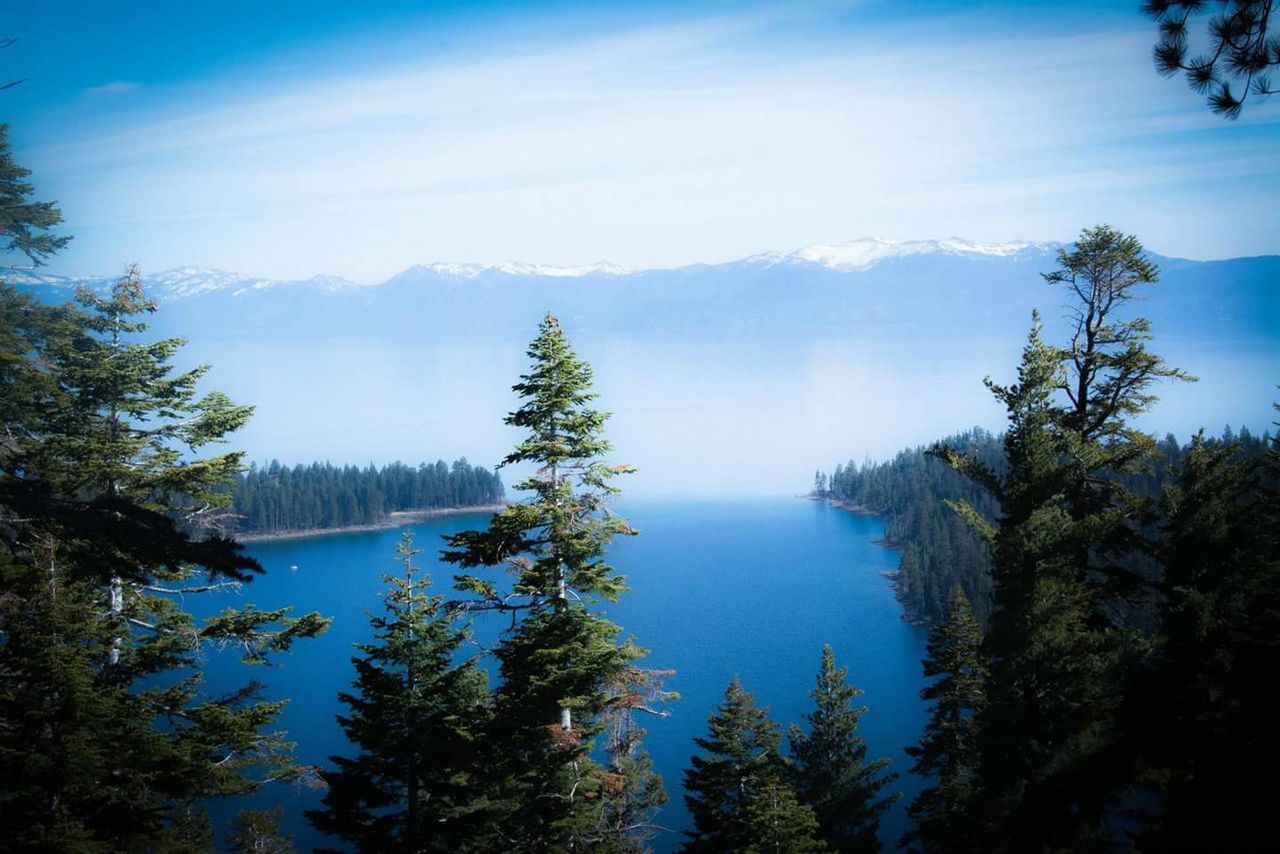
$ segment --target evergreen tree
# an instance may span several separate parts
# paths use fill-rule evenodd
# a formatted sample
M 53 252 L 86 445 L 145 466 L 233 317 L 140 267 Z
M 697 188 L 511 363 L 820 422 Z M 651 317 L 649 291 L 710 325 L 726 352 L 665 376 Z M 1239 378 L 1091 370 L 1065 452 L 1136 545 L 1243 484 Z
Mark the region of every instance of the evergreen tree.
M 991 834 L 984 848 L 1091 847 L 1095 830 L 1092 815 L 1084 816 L 1074 792 L 1064 791 L 1063 775 L 1076 769 L 1081 750 L 1096 738 L 1100 712 L 1112 701 L 1101 675 L 1108 668 L 1107 652 L 1089 629 L 1092 602 L 1075 559 L 1078 532 L 1064 506 L 1072 472 L 1062 462 L 1063 443 L 1056 431 L 1053 396 L 1062 376 L 1058 352 L 1042 342 L 1038 315 L 1024 349 L 1018 383 L 1005 387 L 986 383 L 1008 411 L 1009 427 L 1004 440 L 1007 472 L 1002 478 L 976 460 L 941 447 L 937 454 L 997 496 L 1002 513 L 996 526 L 965 503 L 952 505 L 992 545 L 995 604 L 986 646 L 992 663 L 986 705 L 979 719 L 980 762 L 976 806 L 978 823 Z
M 1271 25 L 1278 11 L 1277 0 L 1220 0 L 1216 3 L 1207 3 L 1202 0 L 1146 0 L 1142 9 L 1159 24 L 1159 38 L 1153 51 L 1157 71 L 1165 77 L 1184 74 L 1192 90 L 1207 95 L 1207 102 L 1213 112 L 1231 120 L 1237 119 L 1249 95 L 1263 99 L 1279 91 L 1271 79 L 1272 72 L 1280 63 L 1280 48 Z M 1189 56 L 1188 25 L 1192 17 L 1217 9 L 1205 26 L 1208 41 L 1203 52 Z
M 56 203 L 30 200 L 35 188 L 28 180 L 31 172 L 15 162 L 10 153 L 7 124 L 0 124 L 0 253 L 21 252 L 37 267 L 70 242 L 71 237 L 52 234 L 48 231 L 62 222 L 61 212 Z
M 558 321 L 548 313 L 527 353 L 534 365 L 513 388 L 524 400 L 504 422 L 529 432 L 502 464 L 532 464 L 534 472 L 516 487 L 532 497 L 493 516 L 488 530 L 464 532 L 447 538 L 451 548 L 442 557 L 464 568 L 505 566 L 515 577 L 509 592 L 495 581 L 469 574 L 456 576 L 456 586 L 473 597 L 464 608 L 511 613 L 514 623 L 495 649 L 501 681 L 494 694 L 494 714 L 486 738 L 501 813 L 497 823 L 506 844 L 523 849 L 552 850 L 627 847 L 611 817 L 627 810 L 618 800 L 655 790 L 648 781 L 622 781 L 592 759 L 592 749 L 610 711 L 624 699 L 617 687 L 628 683 L 643 652 L 630 640 L 618 642 L 619 628 L 589 607 L 599 601 L 615 601 L 626 590 L 623 579 L 602 558 L 613 537 L 636 532 L 607 508 L 607 499 L 618 491 L 610 480 L 630 467 L 605 464 L 600 458 L 611 448 L 601 434 L 608 415 L 592 408 L 591 367 L 575 355 Z M 627 772 L 650 778 L 647 762 L 629 764 Z
M 751 840 L 740 849 L 745 854 L 810 854 L 832 850 L 822 841 L 819 822 L 813 811 L 800 803 L 794 790 L 780 779 L 767 779 L 751 797 L 745 808 L 743 838 Z
M 726 689 L 723 701 L 709 717 L 709 736 L 695 739 L 695 744 L 707 755 L 691 757 L 691 767 L 685 771 L 685 797 L 694 825 L 682 850 L 689 852 L 732 852 L 748 850 L 775 850 L 751 846 L 784 844 L 794 846 L 780 850 L 814 851 L 826 848 L 815 840 L 818 824 L 811 808 L 800 803 L 788 781 L 788 767 L 780 754 L 781 728 L 769 719 L 767 709 L 759 709 L 736 677 Z
M 240 854 L 293 854 L 294 850 L 292 838 L 282 835 L 279 829 L 279 822 L 283 815 L 283 807 L 277 807 L 271 810 L 257 809 L 247 809 L 240 812 L 233 824 L 230 842 L 232 849 Z
M 1137 297 L 1137 286 L 1154 282 L 1159 274 L 1136 239 L 1103 225 L 1083 231 L 1076 245 L 1059 253 L 1059 268 L 1044 277 L 1068 292 L 1072 330 L 1069 346 L 1058 350 L 1042 343 L 1037 322 L 1024 354 L 1019 384 L 1005 388 L 987 383 L 1009 411 L 1010 428 L 1005 438 L 1006 474 L 1001 476 L 974 458 L 943 449 L 939 455 L 996 497 L 1001 506 L 998 526 L 964 503 L 954 505 L 993 546 L 994 609 L 987 641 L 991 672 L 986 707 L 979 719 L 981 758 L 977 794 L 982 804 L 981 822 L 995 831 L 991 845 L 1020 848 L 1097 846 L 1108 838 L 1104 817 L 1133 778 L 1130 756 L 1116 736 L 1116 711 L 1132 661 L 1145 653 L 1140 633 L 1126 625 L 1128 601 L 1142 580 L 1130 570 L 1142 547 L 1139 526 L 1150 506 L 1125 483 L 1151 467 L 1156 441 L 1127 423 L 1155 403 L 1149 387 L 1159 379 L 1192 379 L 1146 349 L 1151 324 L 1143 318 L 1121 319 L 1122 310 Z
M 975 717 L 982 712 L 985 691 L 986 669 L 982 648 L 983 633 L 960 586 L 953 590 L 946 622 L 930 630 L 923 675 L 934 679 L 921 693 L 922 699 L 933 703 L 930 719 L 920 745 L 906 749 L 915 760 L 912 772 L 929 778 L 932 784 L 918 794 L 907 810 L 917 826 L 903 838 L 904 845 L 917 842 L 928 851 L 958 850 L 974 835 L 966 820 L 979 762 Z
M 833 499 L 864 508 L 885 520 L 885 541 L 903 549 L 894 586 L 909 622 L 932 625 L 944 622 L 951 589 L 958 583 L 966 592 L 980 621 L 986 622 L 990 600 L 990 553 L 985 543 L 959 516 L 947 509 L 944 500 L 963 501 L 988 518 L 998 515 L 998 502 L 982 486 L 964 477 L 920 447 L 903 451 L 884 463 L 840 466 L 829 482 L 829 494 Z M 1004 471 L 1002 439 L 977 428 L 942 439 L 940 444 L 978 460 L 997 474 Z
M 398 462 L 379 468 L 371 464 L 363 469 L 315 463 L 290 467 L 275 463 L 265 467 L 251 466 L 248 472 L 238 475 L 230 494 L 235 517 L 233 530 L 239 533 L 268 533 L 385 522 L 390 512 L 492 504 L 502 501 L 502 484 L 497 474 L 459 459 L 442 482 L 436 482 L 434 467 L 410 467 Z
M 1195 380 L 1146 348 L 1151 337 L 1149 320 L 1141 317 L 1123 319 L 1123 311 L 1139 297 L 1138 287 L 1158 282 L 1158 270 L 1137 238 L 1102 225 L 1083 231 L 1074 246 L 1058 250 L 1059 268 L 1043 276 L 1047 282 L 1066 291 L 1071 325 L 1070 341 L 1060 354 L 1064 368 L 1059 384 L 1066 405 L 1055 405 L 1054 426 L 1073 469 L 1066 488 L 1069 513 L 1074 521 L 1088 527 L 1077 546 L 1076 558 L 1090 586 L 1097 589 L 1095 625 L 1106 626 L 1114 622 L 1113 608 L 1136 589 L 1138 582 L 1123 559 L 1139 546 L 1133 521 L 1147 510 L 1145 503 L 1126 486 L 1123 476 L 1149 470 L 1157 447 L 1154 437 L 1134 428 L 1127 420 L 1150 409 L 1157 400 L 1150 387 L 1160 379 Z
M 206 798 L 252 792 L 269 782 L 303 776 L 281 734 L 269 728 L 285 702 L 260 700 L 255 682 L 220 698 L 202 694 L 199 661 L 205 646 L 231 646 L 255 664 L 328 626 L 317 613 L 291 619 L 287 610 L 230 609 L 200 624 L 181 607 L 185 597 L 240 586 L 262 569 L 228 538 L 194 535 L 225 501 L 225 482 L 240 464 L 237 453 L 200 458 L 195 453 L 241 425 L 250 413 L 216 392 L 197 398 L 195 386 L 204 368 L 174 375 L 169 364 L 181 341 L 138 343 L 131 338 L 145 329 L 133 316 L 153 310 L 132 270 L 105 298 L 81 290 L 77 305 L 41 308 L 8 288 L 0 288 L 0 312 L 15 323 L 1 343 L 0 385 L 14 394 L 4 405 L 5 437 L 0 455 L 0 565 L 7 596 L 1 613 L 0 759 L 8 771 L 0 801 L 0 829 L 16 847 L 93 850 L 192 845 L 208 830 L 196 804 Z
M 663 679 L 674 672 L 630 668 L 620 675 L 622 681 L 609 688 L 615 700 L 603 715 L 607 731 L 605 746 L 606 768 L 600 775 L 603 787 L 610 795 L 602 813 L 602 838 L 597 849 L 622 852 L 649 851 L 648 842 L 659 830 L 652 820 L 668 798 L 661 776 L 652 771 L 652 761 L 641 745 L 646 732 L 637 720 L 638 714 L 667 714 L 656 709 L 658 704 L 678 699 L 678 694 L 664 690 Z
M 1244 850 L 1265 850 L 1275 840 L 1266 792 L 1240 771 L 1240 756 L 1265 768 L 1280 760 L 1280 747 L 1272 731 L 1272 689 L 1280 675 L 1280 566 L 1276 529 L 1280 520 L 1275 441 L 1265 456 L 1252 462 L 1242 459 L 1236 442 L 1213 442 L 1200 437 L 1193 441 L 1180 466 L 1177 482 L 1166 489 L 1164 531 L 1158 548 L 1165 571 L 1162 587 L 1161 635 L 1131 693 L 1126 720 L 1128 738 L 1145 760 L 1146 780 L 1161 796 L 1140 843 L 1154 850 L 1174 848 Z
M 330 757 L 337 770 L 326 773 L 325 809 L 307 813 L 315 827 L 346 841 L 362 852 L 399 852 L 483 850 L 486 846 L 486 803 L 475 781 L 479 737 L 485 722 L 486 677 L 471 661 L 452 664 L 468 632 L 454 628 L 443 608 L 443 597 L 427 594 L 428 583 L 414 564 L 413 534 L 407 532 L 396 548 L 402 575 L 386 575 L 385 615 L 371 617 L 374 642 L 357 644 L 355 691 L 338 695 L 351 711 L 338 719 L 349 741 L 360 749 L 355 758 Z
M 832 648 L 828 645 L 823 648 L 821 666 L 814 691 L 809 692 L 817 708 L 805 717 L 809 727 L 808 734 L 793 724 L 789 732 L 794 768 L 795 788 L 802 802 L 811 807 L 820 825 L 822 838 L 837 852 L 875 852 L 882 848 L 877 835 L 881 816 L 895 801 L 898 796 L 880 797 L 881 791 L 898 776 L 885 772 L 891 761 L 885 757 L 867 762 L 867 745 L 857 732 L 858 724 L 867 707 L 853 707 L 851 703 L 863 691 L 846 682 L 848 667 L 837 668 Z

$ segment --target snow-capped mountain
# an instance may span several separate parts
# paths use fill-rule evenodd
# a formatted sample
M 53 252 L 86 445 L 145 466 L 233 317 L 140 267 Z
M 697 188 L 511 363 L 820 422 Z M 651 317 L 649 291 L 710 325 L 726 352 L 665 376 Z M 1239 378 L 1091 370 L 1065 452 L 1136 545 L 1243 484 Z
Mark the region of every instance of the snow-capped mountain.
M 181 299 L 213 291 L 266 285 L 271 283 L 264 280 L 253 279 L 237 273 L 195 266 L 184 266 L 145 276 L 144 285 L 149 287 L 155 294 L 171 299 Z
M 383 282 L 363 285 L 339 276 L 320 274 L 304 280 L 269 279 L 202 266 L 186 266 L 144 275 L 144 284 L 152 294 L 163 301 L 176 301 L 226 290 L 237 296 L 283 287 L 335 292 L 409 281 L 450 280 L 471 280 L 492 276 L 551 279 L 617 278 L 666 272 L 658 269 L 633 270 L 606 261 L 570 266 L 509 261 L 491 265 L 441 262 L 412 266 Z M 938 240 L 897 241 L 878 238 L 862 238 L 841 243 L 812 245 L 790 252 L 767 252 L 724 264 L 698 264 L 683 268 L 759 266 L 763 267 L 812 265 L 840 272 L 863 271 L 885 261 L 927 255 L 1002 258 L 1027 254 L 1037 255 L 1055 250 L 1062 244 L 1019 241 L 1004 243 L 980 243 L 954 237 Z M 112 276 L 70 277 L 30 270 L 0 268 L 0 277 L 12 284 L 70 286 L 82 284 L 96 290 L 106 289 L 116 278 Z
M 1035 308 L 1040 310 L 1048 341 L 1069 341 L 1063 293 L 1039 275 L 1057 268 L 1056 244 L 1025 242 L 990 244 L 954 239 L 911 241 L 865 239 L 753 256 L 733 262 L 630 271 L 603 263 L 565 267 L 530 264 L 427 264 L 410 267 L 382 282 L 358 284 L 332 275 L 283 281 L 193 266 L 147 275 L 144 282 L 160 305 L 143 336 L 185 338 L 184 365 L 211 363 L 210 385 L 258 408 L 240 442 L 256 459 L 413 460 L 444 446 L 480 459 L 497 459 L 511 443 L 500 417 L 511 409 L 510 384 L 524 366 L 523 350 L 548 310 L 558 315 L 580 352 L 596 366 L 605 405 L 619 414 L 610 431 L 652 484 L 732 484 L 755 478 L 755 463 L 768 457 L 785 477 L 852 448 L 883 454 L 975 423 L 998 428 L 1003 416 L 981 384 L 982 376 L 1011 379 Z M 1185 434 L 1204 424 L 1200 400 L 1214 400 L 1215 419 L 1267 428 L 1280 365 L 1280 256 L 1202 262 L 1154 257 L 1162 275 L 1130 310 L 1151 320 L 1155 350 L 1202 381 L 1158 389 L 1167 400 L 1150 429 Z M 62 302 L 76 282 L 105 289 L 114 277 L 77 280 L 36 271 L 0 271 L 0 277 L 45 301 Z
M 897 241 L 877 238 L 863 238 L 835 244 L 816 244 L 788 253 L 764 253 L 745 260 L 749 262 L 771 265 L 784 264 L 817 264 L 833 270 L 846 271 L 864 270 L 884 260 L 931 254 L 1006 257 L 1028 252 L 1039 253 L 1057 249 L 1061 243 L 1017 241 L 1005 243 L 980 243 L 954 237 L 940 240 Z
M 925 330 L 940 341 L 956 330 L 1003 339 L 1020 337 L 1036 307 L 1050 324 L 1060 323 L 1059 300 L 1038 274 L 1056 268 L 1059 244 L 1035 242 L 982 243 L 956 238 L 910 241 L 866 238 L 747 257 L 735 262 L 631 271 L 605 262 L 565 267 L 511 262 L 496 264 L 435 263 L 413 266 L 379 283 L 358 283 L 326 274 L 300 280 L 276 280 L 203 267 L 186 266 L 144 276 L 144 284 L 163 309 L 152 319 L 155 329 L 193 339 L 204 333 L 243 340 L 284 336 L 301 339 L 431 335 L 442 341 L 520 340 L 549 309 L 582 330 L 609 336 L 674 335 L 710 340 L 751 335 L 794 340 L 859 337 L 891 328 Z M 1161 334 L 1274 338 L 1280 328 L 1280 256 L 1201 262 L 1153 256 L 1163 273 L 1141 308 Z M 0 276 L 48 301 L 65 301 L 77 283 L 103 291 L 115 278 L 72 279 L 36 271 L 0 271 Z
M 333 292 L 359 288 L 359 284 L 339 276 L 320 274 L 304 280 L 285 280 L 258 278 L 214 268 L 195 266 L 184 266 L 159 272 L 143 275 L 143 285 L 151 295 L 165 303 L 223 292 L 239 296 L 274 288 L 303 287 L 322 291 Z M 106 291 L 120 276 L 73 277 L 39 272 L 34 270 L 0 267 L 0 280 L 19 286 L 52 286 L 60 290 L 68 290 L 82 285 L 94 291 Z

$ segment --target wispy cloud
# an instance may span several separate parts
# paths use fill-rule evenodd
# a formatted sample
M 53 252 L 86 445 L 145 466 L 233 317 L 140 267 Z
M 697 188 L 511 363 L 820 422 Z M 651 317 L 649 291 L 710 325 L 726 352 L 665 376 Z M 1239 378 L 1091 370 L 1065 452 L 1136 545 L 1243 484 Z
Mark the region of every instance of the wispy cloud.
M 102 85 L 91 87 L 85 90 L 86 94 L 93 96 L 100 95 L 115 95 L 131 93 L 135 91 L 139 88 L 139 84 L 130 81 L 116 80 Z
M 968 29 L 937 35 L 879 31 L 871 23 L 810 44 L 774 32 L 786 22 L 771 12 L 644 28 L 549 47 L 513 45 L 502 56 L 387 68 L 348 76 L 332 69 L 281 88 L 203 88 L 199 97 L 114 115 L 73 143 L 43 151 L 45 164 L 86 180 L 59 193 L 70 220 L 100 222 L 104 247 L 155 267 L 195 261 L 275 276 L 320 269 L 369 281 L 421 260 L 573 262 L 604 257 L 631 267 L 725 259 L 767 249 L 867 235 L 912 237 L 960 234 L 977 239 L 1068 238 L 1083 225 L 1104 219 L 1143 234 L 1158 250 L 1192 256 L 1242 252 L 1202 223 L 1231 208 L 1232 181 L 1278 182 L 1274 124 L 1267 145 L 1217 147 L 1223 123 L 1149 68 L 1149 33 L 1139 18 L 1131 30 L 1018 38 Z M 1275 237 L 1235 229 L 1232 241 L 1272 241 Z M 1277 113 L 1258 109 L 1250 120 L 1264 124 Z M 92 234 L 77 247 L 94 251 Z

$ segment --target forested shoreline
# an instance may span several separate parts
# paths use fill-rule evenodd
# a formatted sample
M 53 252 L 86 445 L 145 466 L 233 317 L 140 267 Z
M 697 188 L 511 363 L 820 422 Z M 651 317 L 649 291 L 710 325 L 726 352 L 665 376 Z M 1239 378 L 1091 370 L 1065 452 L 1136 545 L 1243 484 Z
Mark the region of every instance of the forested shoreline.
M 267 571 L 234 534 L 377 525 L 395 511 L 487 505 L 503 500 L 498 474 L 461 460 L 384 466 L 247 465 L 244 453 L 223 446 L 253 415 L 253 406 L 206 388 L 209 366 L 181 367 L 182 339 L 149 336 L 147 319 L 159 309 L 135 264 L 107 292 L 79 287 L 72 302 L 51 304 L 0 281 L 0 846 L 7 851 L 288 852 L 295 847 L 281 820 L 287 807 L 332 843 L 367 854 L 384 852 L 645 854 L 662 833 L 685 854 L 878 853 L 886 843 L 924 852 L 1251 851 L 1276 849 L 1272 791 L 1248 775 L 1280 765 L 1273 687 L 1280 681 L 1280 436 L 1230 432 L 1161 441 L 1137 427 L 1167 383 L 1190 383 L 1196 366 L 1169 364 L 1139 308 L 1161 272 L 1138 238 L 1104 224 L 1084 228 L 1041 276 L 1069 321 L 1061 340 L 1046 340 L 1039 311 L 1030 312 L 1019 360 L 984 383 L 1006 416 L 1000 436 L 973 429 L 871 466 L 843 465 L 815 477 L 815 495 L 885 517 L 887 542 L 903 550 L 896 586 L 909 618 L 931 625 L 921 667 L 927 720 L 907 752 L 919 782 L 901 839 L 889 839 L 881 818 L 902 796 L 891 784 L 900 776 L 859 731 L 863 714 L 884 700 L 856 685 L 831 644 L 811 649 L 820 658 L 805 713 L 784 729 L 737 675 L 706 720 L 705 735 L 679 745 L 690 823 L 667 828 L 660 817 L 672 781 L 654 767 L 644 720 L 670 714 L 669 663 L 614 620 L 632 569 L 609 559 L 643 561 L 613 543 L 641 533 L 613 509 L 632 466 L 613 461 L 591 368 L 547 309 L 512 388 L 516 403 L 502 423 L 520 434 L 498 466 L 517 466 L 521 498 L 483 520 L 484 527 L 445 533 L 433 579 L 420 566 L 412 531 L 401 539 L 365 633 L 340 623 L 338 657 L 349 654 L 355 678 L 330 696 L 344 707 L 335 717 L 346 743 L 333 744 L 280 717 L 290 701 L 254 675 L 329 631 L 334 619 L 268 600 L 251 583 Z M 57 203 L 37 201 L 0 124 L 0 252 L 19 253 L 37 267 L 69 241 Z M 754 620 L 736 607 L 745 595 L 772 606 L 800 584 L 750 593 L 730 551 L 691 550 L 699 571 L 680 579 L 709 583 L 714 632 L 797 645 L 783 620 Z M 1280 62 L 1267 22 L 1275 2 L 1243 3 L 1210 28 L 1228 43 L 1261 37 L 1262 54 L 1236 52 L 1230 62 L 1252 74 Z M 1164 71 L 1182 68 L 1187 16 L 1204 4 L 1154 2 Z M 293 799 L 267 810 L 268 793 L 303 786 L 318 793 L 312 810 Z M 802 601 L 849 625 L 863 617 L 826 597 Z M 291 602 L 316 602 L 310 579 L 285 573 Z M 303 762 L 295 738 L 334 750 L 321 760 Z M 788 570 L 799 563 L 793 540 L 768 558 Z M 1225 83 L 1213 97 L 1222 112 L 1240 111 Z M 1213 60 L 1189 60 L 1204 85 L 1213 84 Z M 359 572 L 343 573 L 351 587 L 379 583 Z M 476 623 L 489 615 L 498 629 L 491 638 Z M 237 593 L 230 607 L 216 608 L 218 593 Z
M 274 460 L 262 466 L 252 465 L 248 471 L 237 474 L 230 488 L 231 510 L 226 530 L 240 538 L 372 527 L 387 524 L 392 513 L 494 506 L 503 502 L 504 490 L 499 474 L 461 458 L 450 465 L 443 460 L 411 466 L 399 461 L 380 467 L 337 466 L 327 463 L 287 466 Z
M 1007 471 L 1003 449 L 1004 437 L 976 427 L 941 439 L 933 445 L 904 449 L 887 461 L 837 464 L 830 475 L 818 471 L 813 496 L 847 508 L 881 517 L 885 524 L 885 544 L 902 552 L 893 587 L 904 610 L 904 619 L 919 625 L 936 625 L 945 619 L 953 589 L 958 585 L 963 590 L 979 620 L 985 625 L 990 614 L 991 562 L 989 550 L 978 535 L 946 502 L 964 501 L 991 519 L 999 512 L 994 498 L 948 466 L 930 450 L 943 446 L 973 456 L 999 475 Z M 1169 433 L 1157 445 L 1146 470 L 1112 475 L 1145 501 L 1156 502 L 1175 481 L 1176 474 L 1195 445 L 1195 439 L 1182 442 Z M 1231 447 L 1234 458 L 1247 463 L 1261 458 L 1272 440 L 1269 431 L 1255 437 L 1245 426 L 1237 431 L 1227 425 L 1218 436 L 1204 439 L 1209 447 Z M 1130 558 L 1139 565 L 1148 563 L 1139 555 Z

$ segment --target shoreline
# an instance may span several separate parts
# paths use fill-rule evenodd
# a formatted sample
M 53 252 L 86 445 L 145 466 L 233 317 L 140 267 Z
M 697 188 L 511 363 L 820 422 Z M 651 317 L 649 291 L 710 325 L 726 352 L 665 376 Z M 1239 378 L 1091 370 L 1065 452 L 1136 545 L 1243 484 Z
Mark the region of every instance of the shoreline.
M 903 599 L 902 588 L 903 579 L 900 569 L 880 571 L 881 577 L 887 580 L 901 608 L 901 620 L 916 628 L 928 628 L 928 621 L 910 613 Z M 803 497 L 809 500 L 820 501 L 832 507 L 857 515 L 880 518 L 874 511 L 862 504 L 836 500 L 811 494 Z M 875 545 L 892 552 L 902 552 L 905 548 L 905 543 L 895 541 L 883 536 L 870 541 Z M 901 557 L 899 557 L 899 568 L 901 565 Z
M 492 513 L 499 512 L 507 507 L 508 503 L 478 505 L 390 512 L 385 520 L 376 523 L 328 528 L 318 528 L 270 532 L 249 532 L 233 534 L 233 539 L 242 544 L 297 539 L 363 532 L 389 530 L 433 518 L 471 513 Z

